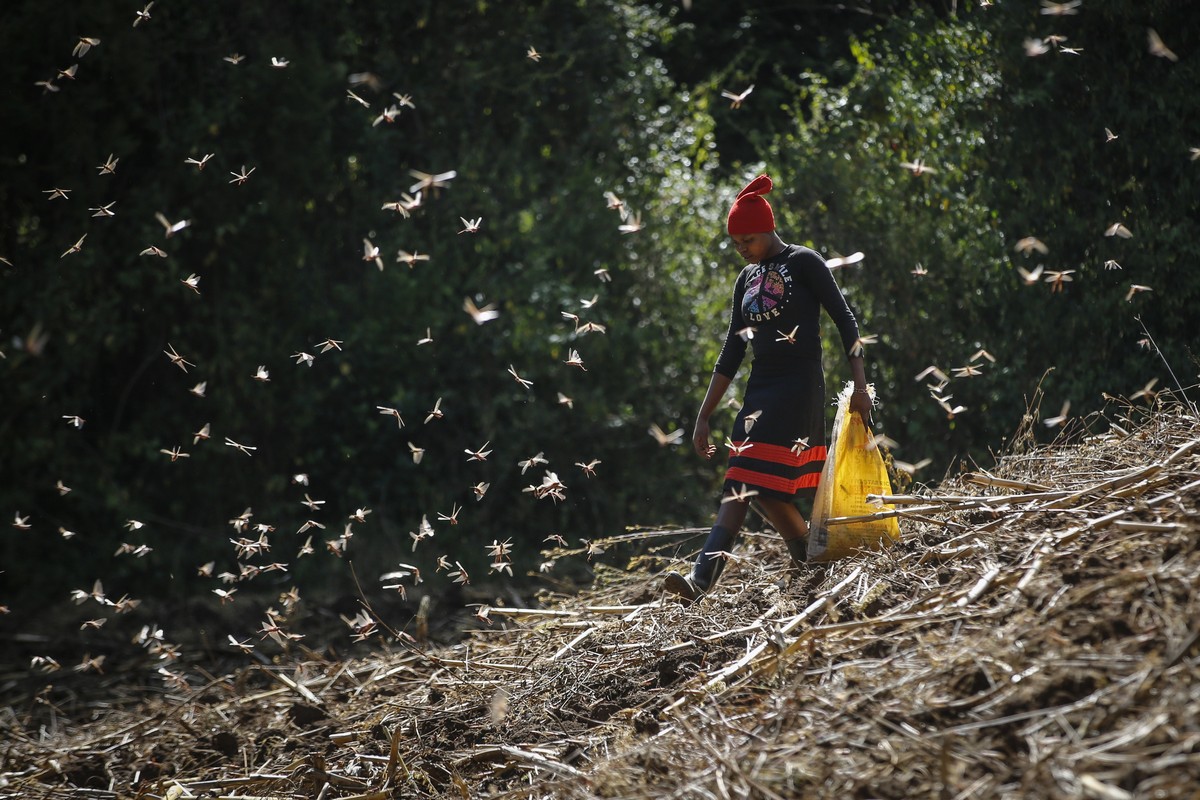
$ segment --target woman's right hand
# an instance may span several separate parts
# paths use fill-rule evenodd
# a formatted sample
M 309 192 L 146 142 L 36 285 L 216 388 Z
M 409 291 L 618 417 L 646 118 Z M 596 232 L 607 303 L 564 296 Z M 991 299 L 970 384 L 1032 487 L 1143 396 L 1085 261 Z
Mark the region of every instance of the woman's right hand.
M 696 422 L 693 437 L 693 443 L 696 453 L 702 457 L 708 459 L 716 452 L 716 446 L 710 443 L 710 427 L 707 419 L 703 418 L 698 418 Z

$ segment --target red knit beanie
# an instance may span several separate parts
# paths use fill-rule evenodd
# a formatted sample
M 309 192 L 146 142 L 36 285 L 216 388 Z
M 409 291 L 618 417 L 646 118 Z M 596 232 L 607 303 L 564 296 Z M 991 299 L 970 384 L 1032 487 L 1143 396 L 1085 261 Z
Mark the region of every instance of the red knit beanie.
M 729 235 L 741 235 L 771 232 L 775 230 L 775 223 L 772 208 L 763 196 L 772 190 L 773 184 L 769 176 L 764 173 L 751 181 L 737 196 L 729 212 L 727 220 L 727 227 Z

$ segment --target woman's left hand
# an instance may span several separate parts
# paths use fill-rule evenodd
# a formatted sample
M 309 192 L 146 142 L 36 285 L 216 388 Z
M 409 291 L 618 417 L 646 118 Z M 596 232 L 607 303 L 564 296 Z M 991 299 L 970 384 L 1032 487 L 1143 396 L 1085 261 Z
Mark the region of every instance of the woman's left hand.
M 849 406 L 850 411 L 858 413 L 864 424 L 868 426 L 871 424 L 871 416 L 873 405 L 870 396 L 865 390 L 861 391 L 855 390 L 850 397 Z

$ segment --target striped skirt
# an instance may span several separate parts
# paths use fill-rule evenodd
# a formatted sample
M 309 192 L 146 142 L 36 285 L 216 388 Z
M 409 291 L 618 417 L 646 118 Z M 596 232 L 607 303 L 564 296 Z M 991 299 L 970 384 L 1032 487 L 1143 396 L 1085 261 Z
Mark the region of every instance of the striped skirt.
M 725 477 L 723 496 L 741 492 L 745 489 L 757 490 L 759 495 L 787 500 L 798 497 L 813 498 L 826 457 L 825 407 L 826 403 L 824 379 L 820 360 L 809 360 L 790 363 L 786 372 L 766 375 L 753 368 L 747 384 L 743 406 L 734 423 L 730 461 Z

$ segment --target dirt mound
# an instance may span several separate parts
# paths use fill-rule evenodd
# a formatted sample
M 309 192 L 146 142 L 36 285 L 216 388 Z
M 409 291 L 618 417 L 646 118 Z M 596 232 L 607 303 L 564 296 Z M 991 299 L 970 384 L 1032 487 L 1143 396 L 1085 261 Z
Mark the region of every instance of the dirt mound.
M 784 552 L 771 534 L 750 535 L 714 594 L 686 609 L 660 595 L 654 573 L 673 560 L 651 534 L 637 534 L 645 551 L 626 569 L 598 568 L 596 586 L 575 597 L 543 597 L 542 607 L 480 609 L 492 623 L 456 646 L 428 649 L 394 637 L 388 651 L 353 661 L 328 660 L 292 648 L 293 658 L 213 676 L 195 670 L 128 705 L 69 720 L 37 698 L 5 710 L 0 792 L 10 796 L 355 798 L 504 796 L 509 797 L 1192 797 L 1200 786 L 1200 654 L 1196 581 L 1200 568 L 1200 421 L 1188 407 L 1175 404 L 1131 424 L 1128 405 L 1090 422 L 1107 432 L 1006 455 L 993 470 L 962 475 L 937 487 L 892 498 L 905 535 L 900 546 L 796 574 L 783 574 Z M 661 536 L 674 549 L 688 531 Z

